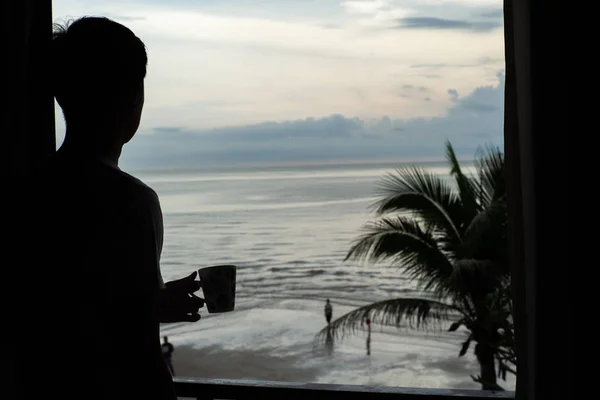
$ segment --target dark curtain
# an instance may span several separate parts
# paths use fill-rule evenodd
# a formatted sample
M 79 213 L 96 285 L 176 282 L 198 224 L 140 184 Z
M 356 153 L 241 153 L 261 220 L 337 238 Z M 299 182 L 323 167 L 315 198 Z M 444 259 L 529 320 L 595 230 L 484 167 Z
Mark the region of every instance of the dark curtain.
M 9 105 L 4 107 L 1 129 L 3 136 L 2 140 L 7 149 L 1 158 L 0 167 L 3 176 L 18 176 L 23 174 L 55 149 L 54 114 L 54 101 L 49 88 L 48 69 L 49 61 L 48 46 L 51 40 L 52 24 L 52 0 L 2 0 L 2 27 L 3 33 L 0 39 L 2 51 L 2 63 L 5 67 L 3 76 L 2 95 Z
M 569 318 L 575 311 L 569 307 L 569 271 L 572 263 L 568 246 L 568 221 L 572 212 L 567 208 L 571 178 L 568 174 L 568 139 L 576 133 L 565 130 L 566 110 L 561 104 L 566 84 L 560 73 L 560 47 L 563 34 L 557 1 L 504 0 L 506 77 L 505 98 L 505 149 L 508 179 L 510 256 L 512 263 L 513 293 L 515 313 L 518 364 L 517 399 L 574 399 L 574 391 L 571 385 L 571 332 L 577 323 L 574 318 Z
M 515 16 L 513 0 L 504 0 L 505 55 L 506 65 L 504 131 L 505 129 L 505 150 L 508 181 L 507 192 L 509 204 L 509 215 L 508 234 L 511 239 L 509 251 L 511 261 L 513 297 L 515 314 L 515 329 L 518 360 L 518 366 L 517 393 L 519 398 L 534 398 L 528 393 L 530 371 L 533 361 L 530 355 L 534 351 L 533 346 L 527 346 L 527 338 L 534 334 L 534 327 L 527 324 L 527 316 L 531 314 L 526 311 L 527 301 L 527 294 L 532 295 L 534 288 L 526 289 L 527 282 L 531 281 L 532 269 L 526 269 L 526 265 L 530 265 L 525 261 L 525 229 L 532 223 L 525 220 L 523 197 L 523 191 L 529 189 L 531 185 L 524 184 L 527 178 L 523 176 L 522 171 L 531 171 L 531 165 L 524 165 L 531 160 L 531 149 L 526 150 L 519 141 L 526 141 L 529 133 L 527 117 L 523 109 L 528 106 L 528 97 L 523 98 L 519 103 L 519 91 L 517 87 L 517 58 L 519 58 L 520 70 L 519 79 L 522 93 L 528 82 L 526 63 L 529 60 L 518 57 L 515 36 L 519 37 L 521 51 L 524 44 L 523 34 L 515 32 L 515 25 L 523 31 L 523 21 L 515 22 Z M 520 114 L 522 123 L 518 123 Z M 522 111 L 518 112 L 520 103 Z
M 50 0 L 3 0 L 0 5 L 2 25 L 0 39 L 2 67 L 2 94 L 3 100 L 1 126 L 2 140 L 0 206 L 0 220 L 3 233 L 0 243 L 2 287 L 0 291 L 0 314 L 2 318 L 2 359 L 6 372 L 0 373 L 0 399 L 37 398 L 46 397 L 41 379 L 42 375 L 36 355 L 32 353 L 32 343 L 44 343 L 46 330 L 52 328 L 41 324 L 38 317 L 46 312 L 42 295 L 44 288 L 38 273 L 40 269 L 53 267 L 30 261 L 28 255 L 35 254 L 37 250 L 29 239 L 36 236 L 36 223 L 28 219 L 28 208 L 19 206 L 25 204 L 36 206 L 35 200 L 24 196 L 26 188 L 34 187 L 34 182 L 27 179 L 28 173 L 55 149 L 54 114 L 54 101 L 49 87 L 48 66 L 50 61 L 48 52 L 52 29 L 52 9 Z

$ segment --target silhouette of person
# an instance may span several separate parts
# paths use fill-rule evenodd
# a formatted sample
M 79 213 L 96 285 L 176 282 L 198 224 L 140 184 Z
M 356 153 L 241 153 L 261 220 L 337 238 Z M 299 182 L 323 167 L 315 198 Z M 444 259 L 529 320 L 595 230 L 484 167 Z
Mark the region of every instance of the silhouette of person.
M 366 321 L 366 323 L 368 331 L 368 335 L 366 341 L 367 355 L 370 355 L 371 353 L 371 322 L 369 318 L 367 318 Z
M 174 351 L 174 346 L 168 341 L 168 337 L 164 335 L 163 340 L 163 344 L 161 345 L 162 351 L 163 356 L 168 367 L 172 375 L 174 376 L 175 374 L 172 362 L 172 355 Z
M 330 299 L 327 299 L 326 302 L 324 309 L 325 317 L 328 324 L 328 326 L 331 322 L 332 316 L 332 306 L 330 302 Z
M 155 191 L 138 179 L 120 169 L 119 160 L 123 146 L 132 139 L 139 126 L 143 110 L 147 55 L 145 45 L 132 31 L 122 25 L 103 17 L 84 17 L 64 26 L 56 26 L 50 46 L 51 89 L 64 114 L 67 133 L 61 148 L 31 174 L 23 193 L 23 224 L 31 234 L 22 241 L 29 250 L 22 254 L 23 265 L 35 267 L 37 286 L 29 289 L 43 295 L 43 310 L 33 319 L 30 311 L 19 319 L 39 336 L 18 339 L 29 342 L 27 349 L 40 372 L 38 382 L 48 398 L 57 393 L 60 399 L 146 399 L 175 400 L 173 380 L 162 354 L 159 323 L 199 321 L 203 300 L 193 295 L 200 287 L 195 273 L 175 281 L 164 283 L 159 266 L 163 242 L 163 220 L 159 200 Z M 66 331 L 70 345 L 62 347 L 59 361 L 50 343 L 63 343 Z

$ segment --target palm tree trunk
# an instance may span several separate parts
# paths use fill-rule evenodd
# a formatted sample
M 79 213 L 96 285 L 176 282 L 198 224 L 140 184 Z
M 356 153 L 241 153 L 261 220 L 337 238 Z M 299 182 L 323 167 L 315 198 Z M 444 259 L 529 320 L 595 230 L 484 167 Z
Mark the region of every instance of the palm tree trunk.
M 493 347 L 479 342 L 476 347 L 475 351 L 480 367 L 480 380 L 483 390 L 502 390 L 497 383 L 497 381 L 495 366 L 495 358 L 494 360 L 495 353 Z

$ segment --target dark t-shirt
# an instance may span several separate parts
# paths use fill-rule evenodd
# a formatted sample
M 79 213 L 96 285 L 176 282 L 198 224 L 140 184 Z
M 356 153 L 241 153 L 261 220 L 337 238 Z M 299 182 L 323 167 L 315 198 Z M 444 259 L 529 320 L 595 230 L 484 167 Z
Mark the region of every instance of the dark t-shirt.
M 163 284 L 159 267 L 162 244 L 162 216 L 157 195 L 151 188 L 132 176 L 98 160 L 84 160 L 59 153 L 28 179 L 20 194 L 21 202 L 18 208 L 23 215 L 19 229 L 20 237 L 15 240 L 21 249 L 22 280 L 34 279 L 30 285 L 39 307 L 31 310 L 21 309 L 19 320 L 27 333 L 20 336 L 24 361 L 38 360 L 35 365 L 22 365 L 21 372 L 31 371 L 31 375 L 46 380 L 48 397 L 55 390 L 61 392 L 60 398 L 113 399 L 174 399 L 172 381 L 161 356 L 158 316 L 156 311 L 158 291 Z

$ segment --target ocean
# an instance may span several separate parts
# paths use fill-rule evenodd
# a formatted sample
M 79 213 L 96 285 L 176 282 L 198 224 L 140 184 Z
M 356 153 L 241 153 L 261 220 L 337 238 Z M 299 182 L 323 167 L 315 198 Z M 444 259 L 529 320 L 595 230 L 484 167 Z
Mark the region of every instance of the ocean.
M 208 314 L 202 309 L 202 319 L 196 323 L 163 325 L 161 330 L 177 348 L 194 350 L 185 360 L 187 375 L 224 378 L 241 378 L 352 384 L 454 388 L 479 388 L 468 375 L 478 373 L 478 366 L 472 352 L 459 359 L 458 352 L 467 332 L 416 332 L 405 328 L 373 327 L 370 354 L 365 351 L 366 332 L 361 332 L 336 342 L 333 351 L 327 353 L 313 338 L 325 325 L 323 307 L 327 298 L 331 299 L 335 318 L 356 307 L 380 300 L 415 294 L 415 283 L 407 280 L 398 265 L 361 265 L 343 260 L 364 225 L 374 217 L 369 209 L 376 197 L 376 185 L 384 175 L 401 165 L 397 163 L 341 163 L 322 165 L 301 165 L 241 166 L 129 171 L 153 188 L 159 195 L 164 217 L 165 234 L 161 265 L 165 281 L 181 278 L 202 267 L 221 264 L 238 265 L 236 311 L 223 314 Z M 449 180 L 447 166 L 442 162 L 421 165 Z M 229 364 L 211 367 L 206 365 L 207 360 Z M 514 389 L 514 381 L 502 382 L 507 389 Z M 174 361 L 177 372 L 177 357 L 185 357 L 176 351 Z

